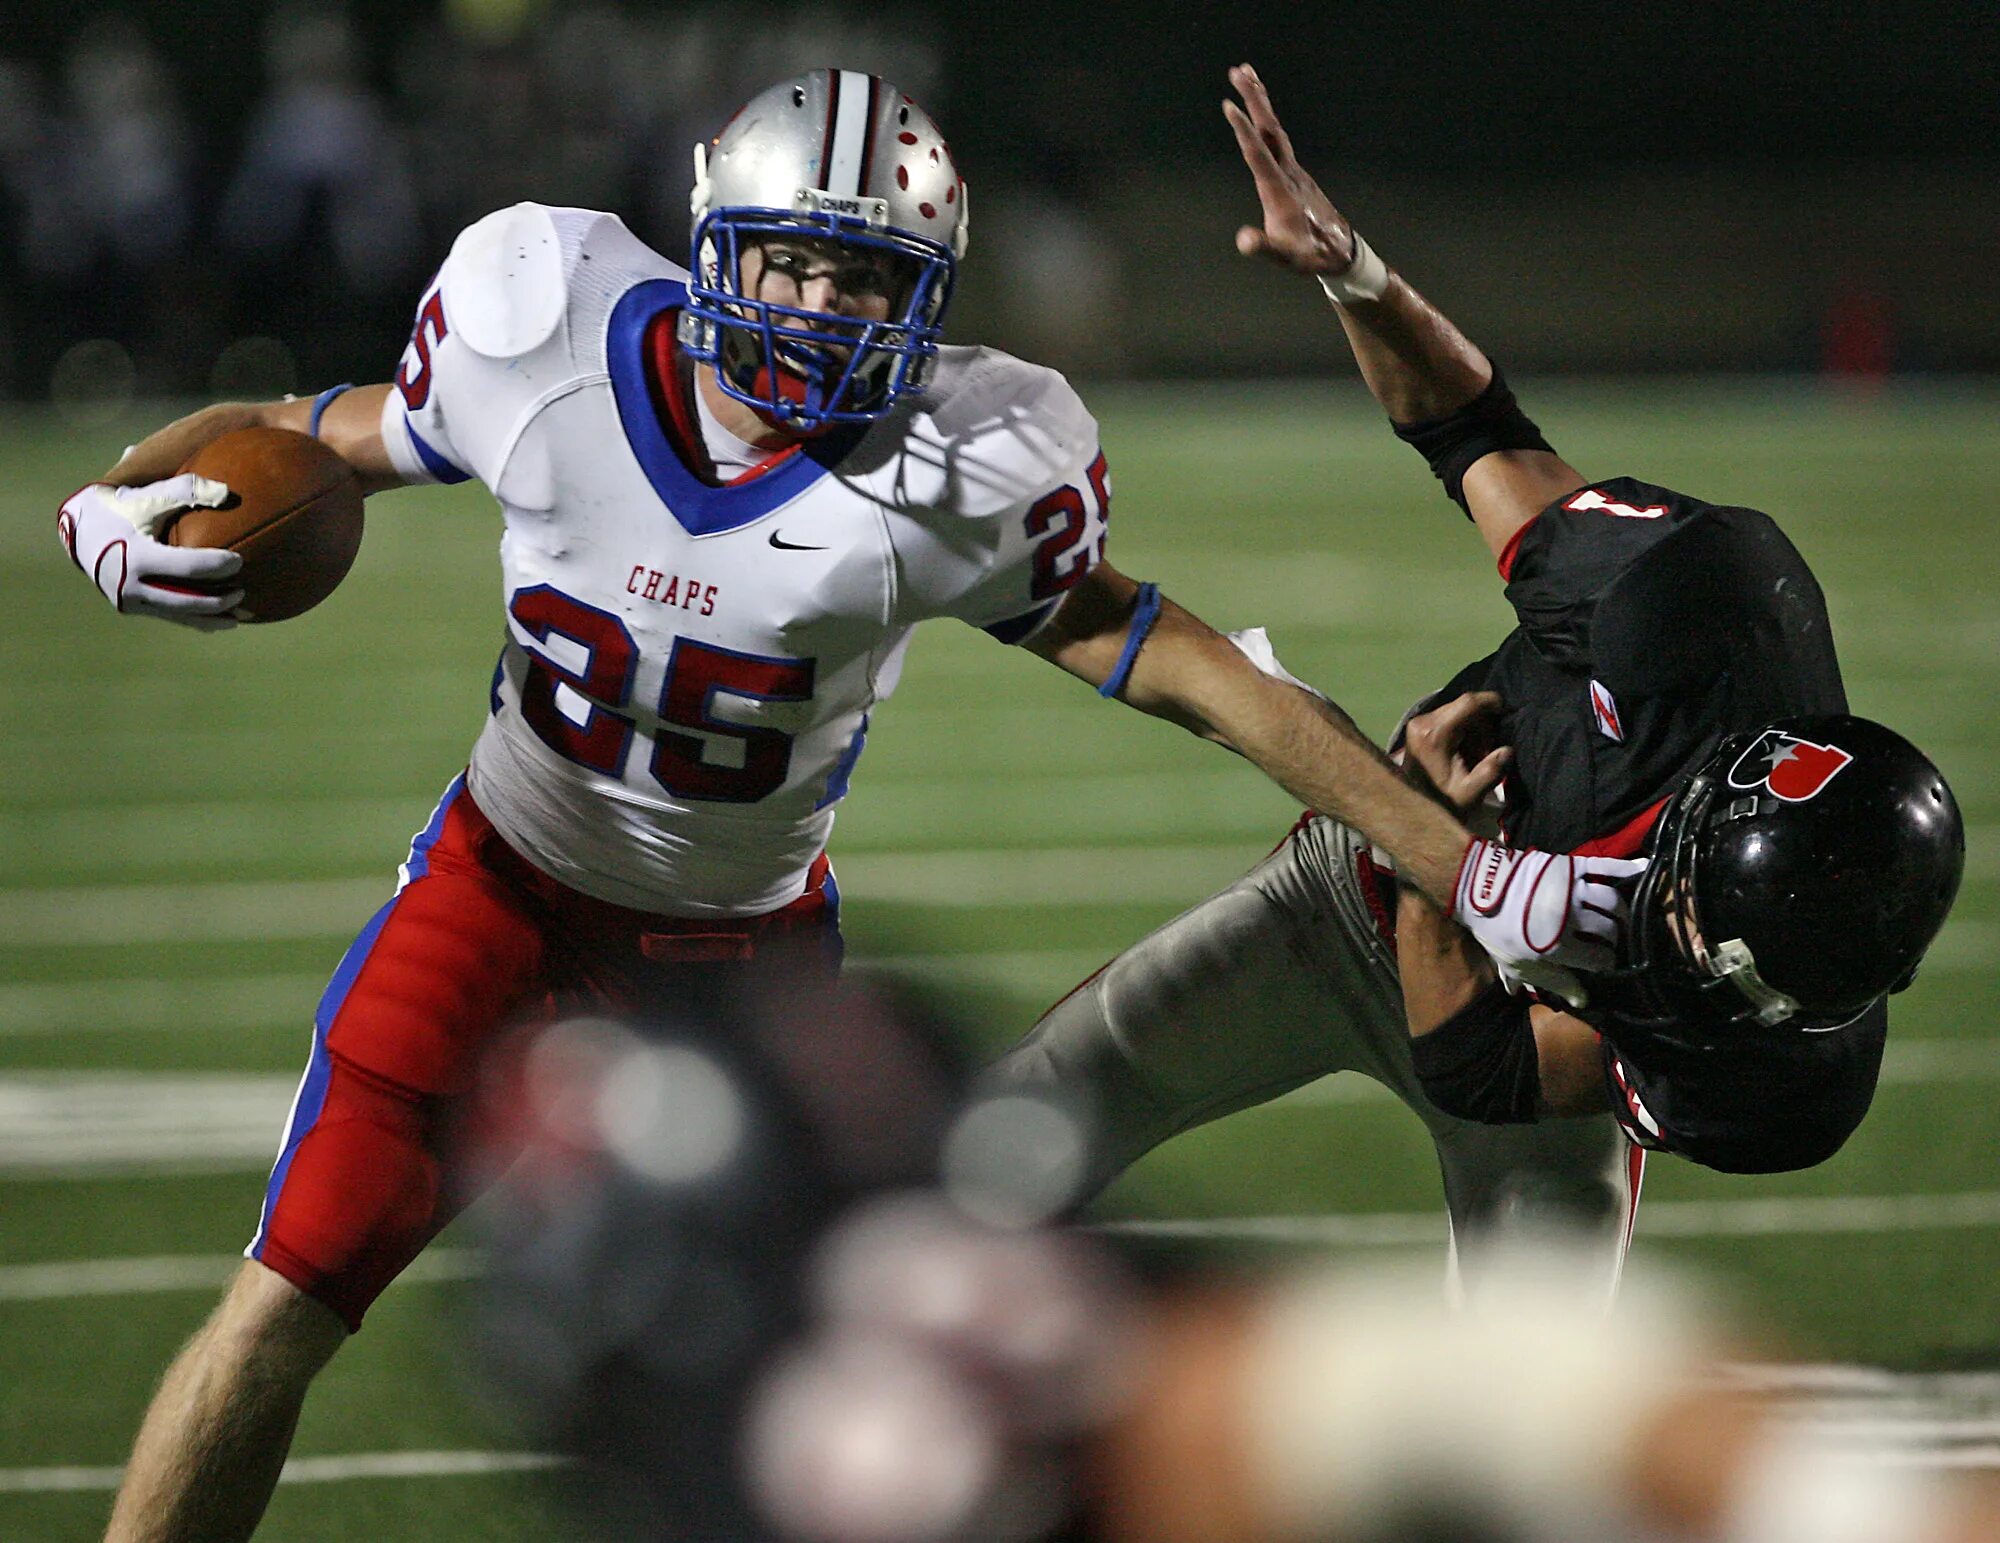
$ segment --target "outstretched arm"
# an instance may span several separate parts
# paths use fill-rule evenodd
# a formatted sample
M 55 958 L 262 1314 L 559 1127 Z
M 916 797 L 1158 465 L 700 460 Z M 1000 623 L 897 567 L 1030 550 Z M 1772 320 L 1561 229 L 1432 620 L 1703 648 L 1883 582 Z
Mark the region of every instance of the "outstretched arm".
M 1247 64 L 1232 68 L 1228 78 L 1243 100 L 1222 104 L 1262 205 L 1262 226 L 1243 226 L 1236 235 L 1238 251 L 1320 279 L 1336 307 L 1364 379 L 1393 422 L 1400 426 L 1433 422 L 1468 408 L 1484 395 L 1495 378 L 1491 360 L 1410 284 L 1372 252 L 1299 162 L 1256 71 Z M 1496 558 L 1520 528 L 1555 500 L 1587 484 L 1585 477 L 1547 449 L 1503 449 L 1479 457 L 1463 474 L 1464 504 Z
M 197 451 L 228 432 L 250 427 L 277 427 L 308 433 L 314 399 L 310 397 L 271 402 L 214 404 L 168 424 L 130 448 L 99 481 L 112 486 L 135 487 L 170 478 Z M 332 399 L 320 417 L 318 437 L 348 461 L 366 494 L 405 485 L 382 445 L 380 430 L 382 406 L 391 385 L 358 386 Z
M 1164 601 L 1149 631 L 1135 614 L 1134 582 L 1102 562 L 1070 590 L 1051 621 L 1024 646 L 1097 687 L 1110 689 L 1129 704 L 1237 750 L 1299 800 L 1361 831 L 1395 858 L 1403 874 L 1466 924 L 1482 947 L 1536 984 L 1565 994 L 1577 991 L 1571 970 L 1608 968 L 1617 929 L 1616 897 L 1601 880 L 1644 866 L 1513 851 L 1473 837 L 1451 811 L 1412 787 L 1339 709 L 1310 692 L 1263 672 L 1226 638 L 1174 603 Z
M 1365 832 L 1392 853 L 1417 883 L 1450 907 L 1470 835 L 1451 813 L 1411 790 L 1388 761 L 1338 707 L 1257 669 L 1228 639 L 1172 601 L 1165 600 L 1119 694 L 1126 703 L 1240 752 L 1299 800 Z M 1095 686 L 1109 679 L 1125 649 L 1136 589 L 1132 579 L 1101 563 L 1069 595 L 1052 620 L 1025 646 Z

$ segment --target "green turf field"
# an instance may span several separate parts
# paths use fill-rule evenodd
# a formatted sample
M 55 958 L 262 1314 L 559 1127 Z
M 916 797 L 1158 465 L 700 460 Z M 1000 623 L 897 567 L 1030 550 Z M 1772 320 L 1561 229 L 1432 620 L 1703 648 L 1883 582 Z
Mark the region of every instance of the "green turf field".
M 499 626 L 496 517 L 478 489 L 401 493 L 376 502 L 358 570 L 333 601 L 301 621 L 210 638 L 113 617 L 61 558 L 50 531 L 55 503 L 143 425 L 70 432 L 38 415 L 0 418 L 0 591 L 6 598 L 0 902 L 0 1538 L 92 1538 L 109 1502 L 97 1470 L 120 1463 L 151 1384 L 252 1226 L 288 1083 L 304 1061 L 313 999 L 477 731 Z M 1713 1263 L 1740 1279 L 1808 1355 L 1907 1366 L 2000 1360 L 2000 844 L 2000 570 L 1989 545 L 2000 392 L 1911 391 L 1871 403 L 1831 400 L 1797 385 L 1553 385 L 1522 394 L 1573 462 L 1767 508 L 1784 522 L 1826 582 L 1855 708 L 1901 727 L 1934 755 L 1957 787 L 1973 834 L 1960 909 L 1916 988 L 1899 1003 L 1889 1073 L 1868 1123 L 1837 1159 L 1805 1175 L 1735 1179 L 1656 1159 L 1639 1220 L 1640 1252 Z M 1087 969 L 1267 851 L 1296 811 L 1247 768 L 968 630 L 940 623 L 917 641 L 899 698 L 880 713 L 834 844 L 853 947 L 949 984 L 998 1047 Z M 1290 668 L 1328 689 L 1375 733 L 1508 625 L 1498 585 L 1471 530 L 1353 389 L 1310 385 L 1258 392 L 1195 387 L 1097 393 L 1117 491 L 1111 558 L 1223 626 L 1267 625 Z M 1438 1251 L 1438 1181 L 1419 1125 L 1397 1105 L 1333 1092 L 1250 1112 L 1171 1143 L 1124 1182 L 1119 1202 L 1180 1219 L 1325 1216 L 1327 1236 L 1401 1238 Z M 299 1457 L 520 1449 L 468 1390 L 448 1330 L 451 1285 L 420 1280 L 394 1289 L 317 1389 L 294 1448 Z M 428 1475 L 284 1486 L 261 1538 L 545 1538 L 553 1527 L 520 1474 Z

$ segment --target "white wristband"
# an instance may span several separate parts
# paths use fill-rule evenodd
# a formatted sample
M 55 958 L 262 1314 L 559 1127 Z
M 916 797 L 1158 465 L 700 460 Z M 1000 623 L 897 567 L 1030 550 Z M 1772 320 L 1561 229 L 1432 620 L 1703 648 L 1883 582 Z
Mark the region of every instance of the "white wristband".
M 1379 301 L 1386 290 L 1389 278 L 1389 270 L 1386 264 L 1369 246 L 1359 233 L 1350 227 L 1353 255 L 1350 265 L 1340 275 L 1320 275 L 1320 282 L 1329 299 L 1338 306 L 1358 301 Z

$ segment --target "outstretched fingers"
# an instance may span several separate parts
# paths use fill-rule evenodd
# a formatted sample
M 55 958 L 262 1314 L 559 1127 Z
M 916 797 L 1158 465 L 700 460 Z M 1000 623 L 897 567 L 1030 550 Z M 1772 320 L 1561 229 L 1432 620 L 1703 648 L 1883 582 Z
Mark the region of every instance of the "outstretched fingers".
M 1269 145 L 1237 103 L 1224 100 L 1222 110 L 1234 133 L 1241 154 L 1252 175 L 1258 194 L 1268 209 L 1276 202 L 1289 196 L 1291 190 L 1284 172 Z
M 1288 163 L 1294 159 L 1292 145 L 1271 104 L 1267 90 L 1253 66 L 1246 62 L 1233 67 L 1228 74 L 1230 82 L 1243 98 L 1248 120 L 1279 162 Z
M 1262 226 L 1241 226 L 1236 237 L 1237 250 L 1247 256 L 1262 256 L 1301 273 L 1321 275 L 1342 272 L 1354 258 L 1349 228 L 1314 180 L 1298 165 L 1288 136 L 1278 121 L 1254 69 L 1241 64 L 1230 71 L 1229 80 L 1242 97 L 1242 102 L 1224 101 L 1223 110 L 1254 183 L 1262 209 Z

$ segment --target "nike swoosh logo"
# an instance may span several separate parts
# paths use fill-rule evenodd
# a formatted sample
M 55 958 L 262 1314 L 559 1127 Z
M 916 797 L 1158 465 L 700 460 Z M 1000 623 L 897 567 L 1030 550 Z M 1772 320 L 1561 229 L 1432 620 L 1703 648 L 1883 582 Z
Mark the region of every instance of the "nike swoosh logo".
M 778 532 L 774 531 L 768 536 L 769 544 L 775 548 L 784 550 L 813 551 L 827 550 L 824 546 L 805 545 L 792 543 L 782 539 Z

